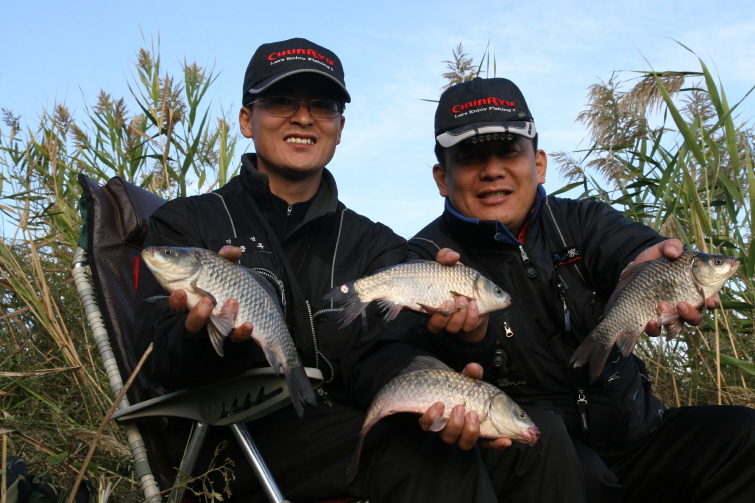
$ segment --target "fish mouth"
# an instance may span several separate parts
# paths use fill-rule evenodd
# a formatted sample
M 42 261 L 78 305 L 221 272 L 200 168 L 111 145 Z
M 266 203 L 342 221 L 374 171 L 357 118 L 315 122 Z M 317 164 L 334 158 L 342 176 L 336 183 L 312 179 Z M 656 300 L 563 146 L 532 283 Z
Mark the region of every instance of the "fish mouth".
M 316 144 L 317 140 L 316 138 L 310 136 L 296 135 L 292 135 L 284 138 L 284 141 L 291 144 L 304 145 L 312 145 Z
M 524 438 L 523 443 L 531 446 L 535 444 L 540 437 L 541 434 L 539 430 L 536 426 L 532 426 L 528 428 L 524 434 Z

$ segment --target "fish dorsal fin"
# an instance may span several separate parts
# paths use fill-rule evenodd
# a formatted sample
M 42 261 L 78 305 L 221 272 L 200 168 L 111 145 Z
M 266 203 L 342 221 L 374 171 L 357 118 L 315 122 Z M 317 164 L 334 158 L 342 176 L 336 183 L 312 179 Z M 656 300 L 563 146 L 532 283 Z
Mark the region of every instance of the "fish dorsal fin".
M 453 371 L 450 367 L 433 356 L 425 355 L 421 355 L 415 357 L 412 361 L 401 373 L 405 373 L 422 370 L 444 370 Z
M 605 313 L 609 312 L 612 307 L 615 303 L 618 297 L 623 291 L 629 283 L 630 283 L 643 271 L 655 261 L 649 261 L 631 265 L 622 272 L 618 283 L 607 303 L 605 309 Z

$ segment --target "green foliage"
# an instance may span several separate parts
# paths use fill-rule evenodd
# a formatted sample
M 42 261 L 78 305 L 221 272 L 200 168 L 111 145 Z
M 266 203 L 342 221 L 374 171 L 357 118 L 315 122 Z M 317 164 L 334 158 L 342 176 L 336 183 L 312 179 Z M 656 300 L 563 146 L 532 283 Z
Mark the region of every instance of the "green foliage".
M 28 126 L 10 110 L 2 109 L 4 129 L 0 129 L 0 208 L 4 228 L 0 241 L 0 428 L 10 441 L 9 448 L 35 466 L 34 476 L 53 476 L 62 486 L 73 482 L 103 417 L 113 400 L 70 275 L 71 261 L 81 226 L 78 203 L 82 193 L 76 177 L 82 171 L 100 184 L 117 175 L 166 198 L 207 191 L 225 183 L 234 173 L 232 162 L 237 139 L 224 113 L 217 120 L 206 99 L 216 77 L 212 71 L 184 61 L 176 78 L 164 68 L 158 51 L 138 51 L 130 98 L 115 98 L 103 89 L 92 105 L 87 105 L 82 117 L 73 117 L 64 104 L 57 104 Z M 109 424 L 87 469 L 87 478 L 98 478 L 106 485 L 116 482 L 112 498 L 117 501 L 133 499 L 133 466 L 122 428 Z
M 750 362 L 755 351 L 753 331 L 753 274 L 755 270 L 755 250 L 752 239 L 755 228 L 751 213 L 755 199 L 752 153 L 754 136 L 751 122 L 737 122 L 737 105 L 729 106 L 723 87 L 714 78 L 703 61 L 699 60 L 700 72 L 637 72 L 630 89 L 614 75 L 609 81 L 591 86 L 586 110 L 577 118 L 589 128 L 592 147 L 584 152 L 554 154 L 561 173 L 571 184 L 569 189 L 582 188 L 582 196 L 604 201 L 622 210 L 628 218 L 645 223 L 665 236 L 680 238 L 689 249 L 735 256 L 742 262 L 737 274 L 720 293 L 723 307 L 705 315 L 705 324 L 672 342 L 644 339 L 635 351 L 650 362 L 657 389 L 668 404 L 751 403 L 753 382 L 742 365 L 731 365 L 732 361 L 743 358 Z M 592 173 L 601 174 L 607 185 L 602 185 Z

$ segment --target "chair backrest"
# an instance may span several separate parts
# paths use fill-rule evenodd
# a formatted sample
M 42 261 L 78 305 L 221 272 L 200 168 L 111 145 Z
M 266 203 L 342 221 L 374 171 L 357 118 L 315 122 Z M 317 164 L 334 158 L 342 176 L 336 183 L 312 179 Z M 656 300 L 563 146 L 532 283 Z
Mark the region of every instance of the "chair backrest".
M 79 174 L 78 179 L 83 191 L 85 220 L 79 247 L 86 249 L 97 300 L 114 358 L 123 383 L 129 378 L 142 355 L 135 353 L 133 341 L 134 325 L 133 319 L 136 306 L 135 274 L 138 270 L 138 261 L 147 230 L 148 217 L 159 207 L 165 203 L 163 199 L 119 177 L 115 177 L 101 186 L 84 174 Z M 157 473 L 159 485 L 164 489 L 171 485 L 175 474 L 170 460 L 169 447 L 166 443 L 165 420 L 153 419 L 140 420 L 138 425 L 153 471 Z M 139 403 L 159 395 L 159 390 L 153 389 L 141 375 L 131 386 L 127 396 L 130 403 Z

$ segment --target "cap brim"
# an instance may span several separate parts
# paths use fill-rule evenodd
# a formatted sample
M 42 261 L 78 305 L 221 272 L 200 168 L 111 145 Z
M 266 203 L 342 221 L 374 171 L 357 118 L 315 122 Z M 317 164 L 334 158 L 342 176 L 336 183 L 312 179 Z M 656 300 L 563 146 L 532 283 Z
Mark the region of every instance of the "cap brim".
M 523 136 L 527 138 L 534 138 L 536 134 L 536 130 L 534 122 L 528 121 L 510 121 L 512 122 L 478 123 L 472 123 L 453 130 L 447 131 L 437 136 L 436 139 L 442 147 L 447 148 L 453 146 L 466 139 L 480 134 L 497 133 L 511 133 Z
M 246 93 L 255 94 L 265 91 L 268 87 L 285 78 L 298 73 L 313 73 L 325 76 L 326 77 L 333 81 L 344 94 L 344 101 L 349 104 L 351 100 L 350 96 L 343 84 L 331 75 L 327 73 L 313 69 L 296 69 L 289 71 L 279 73 L 259 83 L 246 91 Z

